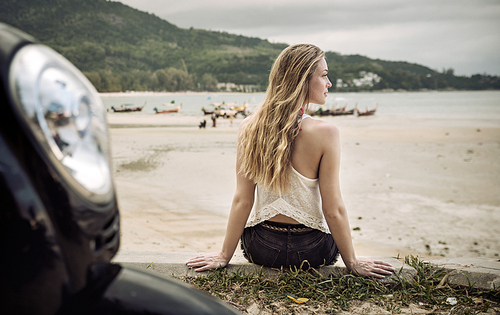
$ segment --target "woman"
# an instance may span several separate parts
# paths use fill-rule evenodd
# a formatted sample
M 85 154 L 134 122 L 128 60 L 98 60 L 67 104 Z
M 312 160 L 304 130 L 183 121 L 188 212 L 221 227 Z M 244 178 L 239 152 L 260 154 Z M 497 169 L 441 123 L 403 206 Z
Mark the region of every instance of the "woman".
M 395 269 L 387 262 L 356 257 L 352 243 L 347 213 L 342 199 L 339 180 L 340 160 L 340 147 L 339 130 L 331 123 L 313 119 L 306 114 L 309 103 L 325 104 L 328 90 L 332 86 L 327 76 L 328 70 L 323 51 L 314 45 L 301 44 L 288 47 L 279 55 L 272 68 L 265 98 L 255 113 L 244 120 L 241 124 L 237 142 L 237 186 L 230 212 L 225 239 L 221 251 L 192 258 L 185 263 L 199 271 L 225 267 L 233 256 L 240 237 L 245 257 L 252 262 L 271 267 L 316 267 L 335 263 L 339 251 L 348 270 L 366 276 L 381 278 L 392 273 Z

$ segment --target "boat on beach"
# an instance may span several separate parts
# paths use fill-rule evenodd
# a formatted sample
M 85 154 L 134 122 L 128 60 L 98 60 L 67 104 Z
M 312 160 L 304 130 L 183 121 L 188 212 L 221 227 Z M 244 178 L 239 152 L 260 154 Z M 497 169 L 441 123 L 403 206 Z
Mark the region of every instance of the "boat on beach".
M 204 107 L 201 108 L 202 112 L 203 110 L 204 115 L 210 115 L 214 113 L 214 112 L 219 115 L 221 111 L 226 112 L 226 111 L 231 113 L 231 115 L 235 115 L 237 114 L 241 114 L 245 116 L 247 107 L 248 107 L 248 103 L 245 103 L 239 107 L 237 102 L 227 104 L 223 102 L 224 103 L 214 103 L 210 104 L 208 109 Z M 234 111 L 236 112 L 233 114 L 233 110 Z
M 367 116 L 374 115 L 378 107 L 378 103 L 375 103 L 375 108 L 371 110 L 370 111 L 367 107 L 366 110 L 363 112 L 359 111 L 359 109 L 356 109 L 358 118 L 360 116 Z
M 230 109 L 235 110 L 236 110 L 238 114 L 239 113 L 244 112 L 248 106 L 248 103 L 244 103 L 244 105 L 240 106 L 230 106 Z
M 344 106 L 340 107 L 337 107 L 337 103 L 336 102 L 332 109 L 324 106 L 319 106 L 319 108 L 315 110 L 314 109 L 310 109 L 311 114 L 309 115 L 328 116 L 342 116 L 353 115 L 358 112 L 359 112 L 357 108 L 358 104 L 357 102 L 354 107 L 350 109 L 346 109 L 348 108 L 348 102 L 346 102 Z M 364 112 L 362 112 L 363 116 Z
M 313 115 L 326 116 L 337 116 L 348 115 L 352 115 L 355 113 L 356 107 L 353 108 L 349 110 L 346 110 L 347 106 L 347 103 L 344 107 L 340 108 L 336 108 L 336 106 L 333 108 L 329 108 L 325 109 L 321 107 L 313 113 L 315 114 Z
M 154 110 L 156 114 L 171 113 L 177 113 L 181 109 L 182 105 L 181 103 L 180 105 L 174 108 L 161 110 L 161 108 L 159 111 L 159 109 L 155 107 L 153 110 Z
M 222 103 L 212 103 L 208 105 L 210 107 L 207 109 L 204 107 L 201 108 L 201 109 L 204 113 L 204 115 L 210 115 L 212 114 L 218 109 L 222 106 L 226 106 L 228 104 Z
M 236 114 L 234 115 L 240 114 L 244 117 L 248 116 L 250 114 L 247 112 L 247 108 L 249 104 L 250 103 L 245 103 L 241 106 L 233 106 L 229 108 L 236 111 Z
M 147 102 L 146 101 L 142 107 L 135 106 L 134 104 L 128 104 L 130 103 L 125 104 L 121 104 L 119 108 L 115 108 L 114 106 L 110 106 L 114 113 L 115 112 L 119 113 L 124 112 L 140 112 L 145 106 Z
M 330 115 L 335 116 L 349 115 L 353 115 L 357 109 L 357 102 L 354 107 L 353 109 L 347 110 L 348 103 L 346 103 L 344 107 L 336 109 L 336 108 L 331 111 L 330 110 Z
M 201 109 L 204 113 L 204 115 L 210 115 L 214 113 L 214 112 L 213 108 L 212 110 L 208 109 L 208 110 L 204 108 L 206 107 L 201 107 L 203 108 Z
M 315 115 L 324 116 L 329 116 L 331 114 L 331 110 L 329 109 L 323 109 L 321 106 L 315 113 Z

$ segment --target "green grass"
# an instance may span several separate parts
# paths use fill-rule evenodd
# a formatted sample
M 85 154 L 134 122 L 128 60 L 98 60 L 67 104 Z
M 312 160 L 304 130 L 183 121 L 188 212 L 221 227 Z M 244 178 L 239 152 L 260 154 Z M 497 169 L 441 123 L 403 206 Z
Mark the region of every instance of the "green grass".
M 410 280 L 399 277 L 397 272 L 393 283 L 386 283 L 352 274 L 344 274 L 340 272 L 324 277 L 316 269 L 280 271 L 277 276 L 266 276 L 262 272 L 248 275 L 241 273 L 228 274 L 225 269 L 217 270 L 206 276 L 181 279 L 243 310 L 251 304 L 256 303 L 273 311 L 277 304 L 290 308 L 290 314 L 295 313 L 297 304 L 286 296 L 289 294 L 310 300 L 303 305 L 320 309 L 325 313 L 336 313 L 349 310 L 353 303 L 357 301 L 365 301 L 382 308 L 394 314 L 400 313 L 403 309 L 415 304 L 436 314 L 477 314 L 481 312 L 488 312 L 494 314 L 500 311 L 500 289 L 488 290 L 477 289 L 470 285 L 466 287 L 446 284 L 447 271 L 411 256 L 404 258 L 406 264 L 416 269 L 417 273 L 414 279 Z M 452 297 L 457 300 L 457 304 L 451 306 L 446 300 Z

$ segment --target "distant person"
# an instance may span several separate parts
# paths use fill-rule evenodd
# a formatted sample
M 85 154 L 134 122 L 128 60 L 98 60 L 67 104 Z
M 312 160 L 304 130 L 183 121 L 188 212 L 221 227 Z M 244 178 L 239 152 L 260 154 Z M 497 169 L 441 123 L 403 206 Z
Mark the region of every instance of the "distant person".
M 213 112 L 211 116 L 212 122 L 212 127 L 215 128 L 216 126 L 217 115 L 214 113 Z
M 190 267 L 195 267 L 197 272 L 226 266 L 231 259 L 240 238 L 245 257 L 251 262 L 270 267 L 316 267 L 335 263 L 340 254 L 348 270 L 367 276 L 382 278 L 395 270 L 390 264 L 382 261 L 357 257 L 353 247 L 347 212 L 341 195 L 339 179 L 340 163 L 340 140 L 338 127 L 331 123 L 314 119 L 305 114 L 310 103 L 325 104 L 328 90 L 332 85 L 327 76 L 328 70 L 323 51 L 314 45 L 301 44 L 288 47 L 279 55 L 272 68 L 264 101 L 255 112 L 241 122 L 237 143 L 237 184 L 228 221 L 226 234 L 221 251 L 191 258 L 185 263 Z

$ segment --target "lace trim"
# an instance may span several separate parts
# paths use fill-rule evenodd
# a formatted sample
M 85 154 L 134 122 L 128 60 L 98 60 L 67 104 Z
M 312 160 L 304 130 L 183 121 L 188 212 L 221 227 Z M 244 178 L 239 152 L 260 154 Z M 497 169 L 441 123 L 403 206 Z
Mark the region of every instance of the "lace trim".
M 291 168 L 294 173 L 299 177 L 304 180 L 314 183 L 316 183 L 318 180 L 318 178 L 309 178 L 305 176 L 300 173 L 292 166 Z
M 311 228 L 319 230 L 325 233 L 331 234 L 323 217 L 318 218 L 296 208 L 291 205 L 282 198 L 279 198 L 270 204 L 264 207 L 258 211 L 252 211 L 251 215 L 246 225 L 248 227 L 254 226 L 275 216 L 279 214 L 285 215 Z

